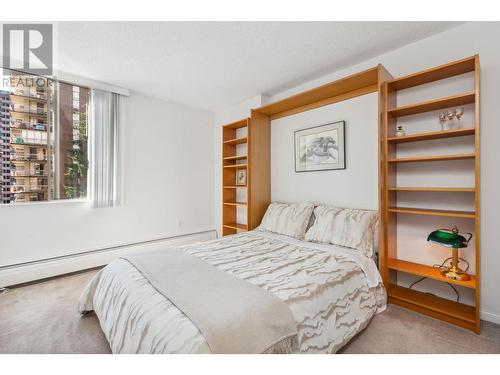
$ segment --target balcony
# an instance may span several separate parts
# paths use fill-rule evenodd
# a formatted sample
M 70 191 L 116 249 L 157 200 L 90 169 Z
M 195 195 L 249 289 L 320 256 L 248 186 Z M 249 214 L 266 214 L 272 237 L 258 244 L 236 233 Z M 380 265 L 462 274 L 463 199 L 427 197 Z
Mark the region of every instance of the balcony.
M 49 185 L 39 185 L 28 189 L 23 185 L 18 185 L 12 187 L 10 192 L 13 194 L 27 194 L 42 193 L 46 191 L 48 186 Z
M 47 114 L 48 113 L 44 110 L 34 109 L 30 108 L 19 107 L 15 108 L 12 108 L 10 112 L 11 115 L 18 114 L 36 117 L 46 118 Z
M 15 138 L 11 137 L 11 144 L 14 145 L 23 145 L 36 146 L 47 147 L 47 140 L 45 139 L 37 138 L 19 137 L 15 137 Z
M 32 170 L 28 171 L 22 170 L 15 170 L 10 172 L 10 176 L 15 177 L 47 177 L 47 174 L 43 171 Z
M 12 154 L 10 158 L 11 162 L 39 162 L 37 163 L 47 162 L 47 158 L 46 157 L 42 158 L 38 158 L 38 156 L 36 155 L 26 155 Z
M 23 93 L 15 92 L 10 94 L 12 96 L 10 97 L 15 97 L 23 99 L 31 100 L 40 102 L 44 102 L 47 101 L 47 96 L 44 94 L 39 94 Z

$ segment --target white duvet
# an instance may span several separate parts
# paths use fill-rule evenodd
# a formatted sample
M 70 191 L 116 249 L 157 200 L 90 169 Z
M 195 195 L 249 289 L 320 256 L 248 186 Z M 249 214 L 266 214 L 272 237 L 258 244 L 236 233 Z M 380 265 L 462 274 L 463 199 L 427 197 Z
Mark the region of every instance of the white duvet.
M 297 325 L 301 353 L 334 353 L 368 324 L 372 316 L 386 308 L 386 293 L 374 262 L 353 250 L 331 245 L 321 245 L 260 231 L 253 231 L 212 241 L 181 247 L 187 252 L 220 269 L 265 289 L 283 300 L 291 310 Z M 119 259 L 102 269 L 88 284 L 82 294 L 79 306 L 80 313 L 95 310 L 113 353 L 210 353 L 210 349 L 203 336 L 189 318 L 166 298 L 154 289 L 138 270 L 125 260 Z

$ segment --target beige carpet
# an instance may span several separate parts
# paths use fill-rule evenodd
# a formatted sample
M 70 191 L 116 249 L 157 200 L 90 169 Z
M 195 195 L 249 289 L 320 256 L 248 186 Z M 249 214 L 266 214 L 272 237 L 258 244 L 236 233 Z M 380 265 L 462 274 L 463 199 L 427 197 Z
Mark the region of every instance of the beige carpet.
M 110 349 L 100 328 L 97 318 L 92 314 L 81 317 L 76 308 L 79 295 L 84 285 L 96 271 L 89 271 L 82 273 L 63 277 L 39 283 L 12 289 L 6 294 L 0 296 L 0 353 L 110 353 Z M 483 321 L 481 335 L 426 317 L 398 307 L 390 305 L 387 311 L 375 317 L 368 327 L 343 348 L 342 353 L 500 353 L 500 326 Z

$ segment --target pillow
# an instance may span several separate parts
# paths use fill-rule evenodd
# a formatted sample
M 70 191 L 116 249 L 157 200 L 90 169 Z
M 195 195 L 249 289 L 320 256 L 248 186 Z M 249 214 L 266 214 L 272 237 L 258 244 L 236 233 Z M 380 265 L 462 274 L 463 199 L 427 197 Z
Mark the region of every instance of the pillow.
M 299 239 L 303 239 L 310 218 L 315 205 L 308 203 L 276 203 L 274 202 L 269 205 L 260 225 L 258 229 L 262 230 L 287 235 Z
M 307 232 L 305 236 L 306 241 L 334 244 L 340 246 L 352 248 L 358 250 L 368 257 L 372 257 L 374 250 L 374 231 L 378 217 L 377 211 L 319 206 L 314 209 L 314 214 L 316 218 L 314 225 Z

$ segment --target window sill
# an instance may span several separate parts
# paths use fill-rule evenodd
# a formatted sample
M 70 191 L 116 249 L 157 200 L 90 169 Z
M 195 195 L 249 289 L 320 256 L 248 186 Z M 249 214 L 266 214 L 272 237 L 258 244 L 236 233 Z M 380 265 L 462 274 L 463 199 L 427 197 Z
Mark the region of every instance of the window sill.
M 87 198 L 84 198 L 80 199 L 65 199 L 57 200 L 45 201 L 25 202 L 21 202 L 10 204 L 0 204 L 0 210 L 1 208 L 2 207 L 16 207 L 36 205 L 36 206 L 41 205 L 67 204 L 89 204 L 90 206 L 90 200 Z

